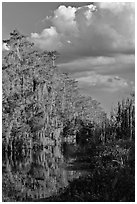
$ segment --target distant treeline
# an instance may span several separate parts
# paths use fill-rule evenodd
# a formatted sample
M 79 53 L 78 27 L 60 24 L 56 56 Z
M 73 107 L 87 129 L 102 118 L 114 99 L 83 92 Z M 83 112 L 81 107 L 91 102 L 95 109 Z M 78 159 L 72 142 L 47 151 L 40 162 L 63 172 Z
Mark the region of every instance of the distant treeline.
M 49 201 L 68 201 L 113 202 L 126 201 L 130 202 L 135 200 L 135 97 L 133 92 L 127 99 L 123 99 L 111 113 L 109 119 L 98 102 L 90 97 L 82 96 L 78 88 L 78 82 L 70 77 L 68 73 L 62 73 L 55 65 L 55 61 L 58 54 L 56 51 L 50 52 L 38 50 L 35 46 L 28 38 L 21 34 L 15 29 L 10 35 L 10 39 L 2 41 L 7 44 L 8 50 L 3 51 L 2 68 L 2 134 L 3 162 L 5 164 L 6 174 L 3 174 L 3 201 L 12 201 L 12 191 L 14 197 L 13 201 L 28 201 L 29 196 L 24 198 L 22 194 L 28 194 L 35 189 L 38 196 L 44 198 L 47 191 L 47 176 L 49 184 L 56 188 L 52 181 L 58 180 L 53 178 L 64 178 L 54 157 L 52 162 L 51 156 L 59 158 L 63 158 L 61 150 L 63 144 L 65 152 L 65 142 L 73 142 L 76 149 L 75 155 L 79 155 L 76 160 L 76 167 L 78 162 L 88 162 L 90 169 L 89 173 L 86 177 L 77 179 L 71 182 L 59 196 L 49 198 Z M 37 169 L 33 162 L 32 155 L 40 150 L 39 147 L 43 150 L 38 160 L 39 167 Z M 34 173 L 38 178 L 44 171 L 44 179 L 40 183 L 40 193 L 38 190 L 38 182 L 34 177 Z M 11 166 L 19 166 L 14 164 L 19 162 L 21 169 L 19 173 L 12 171 Z M 50 174 L 52 168 L 58 170 L 55 177 L 55 170 Z M 44 154 L 46 150 L 49 154 Z M 25 171 L 22 170 L 25 165 Z
M 61 73 L 55 65 L 55 61 L 58 54 L 56 51 L 50 52 L 38 50 L 33 43 L 29 41 L 27 37 L 14 30 L 10 35 L 10 39 L 2 41 L 10 48 L 6 51 L 3 51 L 2 68 L 2 87 L 3 91 L 2 106 L 3 111 L 2 115 L 3 123 L 2 122 L 3 132 L 2 139 L 4 151 L 17 151 L 26 148 L 31 148 L 35 145 L 47 145 L 50 143 L 60 144 L 63 139 L 70 136 L 76 138 L 76 142 L 80 143 L 83 142 L 105 143 L 117 139 L 127 139 L 134 140 L 135 116 L 134 96 L 131 97 L 118 103 L 118 107 L 113 112 L 110 119 L 107 118 L 107 115 L 100 106 L 98 102 L 90 97 L 80 95 L 77 81 L 73 79 L 66 73 Z

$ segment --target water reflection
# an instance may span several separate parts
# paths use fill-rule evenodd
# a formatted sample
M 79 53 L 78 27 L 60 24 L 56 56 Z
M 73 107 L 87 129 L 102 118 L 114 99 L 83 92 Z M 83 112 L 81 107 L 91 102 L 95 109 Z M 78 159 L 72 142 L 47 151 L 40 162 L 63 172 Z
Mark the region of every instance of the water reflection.
M 22 156 L 14 155 L 5 155 L 5 158 L 3 160 L 3 191 L 4 199 L 8 201 L 31 201 L 47 197 L 57 193 L 59 190 L 67 186 L 70 180 L 77 176 L 76 172 L 71 170 L 69 171 L 66 170 L 67 162 L 71 159 L 71 155 L 75 148 L 73 145 L 69 147 L 65 144 L 61 146 L 48 146 L 48 147 L 38 151 L 34 151 L 30 149 L 25 153 L 27 154 Z

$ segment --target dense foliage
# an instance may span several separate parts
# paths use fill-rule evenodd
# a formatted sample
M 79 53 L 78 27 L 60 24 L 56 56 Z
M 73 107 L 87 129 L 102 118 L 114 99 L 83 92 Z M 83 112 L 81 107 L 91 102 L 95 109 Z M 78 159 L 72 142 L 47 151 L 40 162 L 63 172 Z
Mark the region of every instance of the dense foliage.
M 76 132 L 80 130 L 74 127 L 80 126 L 78 121 L 82 121 L 86 125 L 93 122 L 97 124 L 101 123 L 106 116 L 99 106 L 97 102 L 91 98 L 87 98 L 80 95 L 78 91 L 77 82 L 66 74 L 60 72 L 54 64 L 56 57 L 56 52 L 37 51 L 33 44 L 29 42 L 25 36 L 21 35 L 18 31 L 14 30 L 11 34 L 11 39 L 3 41 L 10 47 L 9 51 L 3 54 L 3 64 L 2 68 L 3 74 L 3 143 L 6 149 L 8 148 L 13 149 L 17 142 L 33 145 L 34 142 L 38 142 L 39 144 L 46 145 L 51 139 L 57 142 L 65 136 L 63 131 L 67 130 L 68 133 L 71 126 L 71 134 L 76 135 Z
M 61 151 L 62 145 L 64 153 L 66 151 L 64 143 L 71 142 L 76 146 L 76 151 L 71 154 L 76 158 L 74 165 L 78 169 L 78 162 L 88 164 L 89 176 L 79 178 L 71 182 L 60 195 L 48 199 L 51 201 L 134 201 L 135 152 L 135 103 L 134 94 L 121 102 L 118 102 L 118 106 L 114 109 L 109 120 L 98 102 L 90 97 L 80 95 L 77 81 L 71 78 L 68 74 L 60 72 L 55 65 L 55 61 L 58 54 L 56 51 L 50 52 L 38 50 L 32 42 L 26 36 L 22 35 L 15 29 L 10 35 L 10 40 L 3 40 L 10 49 L 3 52 L 2 67 L 2 87 L 3 91 L 2 98 L 2 137 L 4 165 L 8 173 L 3 176 L 3 190 L 8 198 L 11 191 L 18 195 L 18 191 L 23 192 L 25 197 L 29 190 L 27 189 L 37 188 L 38 183 L 37 178 L 33 179 L 34 173 L 39 174 L 34 168 L 32 156 L 34 152 L 42 150 L 44 153 L 38 160 L 40 172 L 44 173 L 45 177 L 52 181 L 52 177 L 49 172 L 51 166 L 58 171 L 55 177 L 59 179 L 60 173 L 56 164 L 63 159 Z M 17 158 L 25 158 L 24 167 L 26 171 L 19 171 L 17 176 L 17 170 L 11 176 L 11 164 L 13 159 L 18 160 Z M 33 187 L 30 187 L 30 179 L 33 181 Z M 44 190 L 45 193 L 47 189 L 44 181 Z M 45 173 L 45 169 L 49 171 L 46 177 Z M 20 201 L 20 197 L 12 199 Z M 18 187 L 13 184 L 17 181 Z M 51 158 L 54 156 L 56 161 Z M 29 165 L 29 169 L 25 167 Z M 10 189 L 8 186 L 10 182 Z M 20 164 L 14 166 L 22 165 Z

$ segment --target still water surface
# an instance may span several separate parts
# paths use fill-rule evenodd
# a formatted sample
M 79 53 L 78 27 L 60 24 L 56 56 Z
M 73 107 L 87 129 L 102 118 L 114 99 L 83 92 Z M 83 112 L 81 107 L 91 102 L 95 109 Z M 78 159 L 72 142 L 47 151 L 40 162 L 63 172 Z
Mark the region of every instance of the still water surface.
M 75 145 L 65 143 L 61 146 L 49 146 L 43 150 L 35 151 L 30 150 L 26 152 L 24 156 L 17 155 L 13 155 L 7 156 L 3 159 L 3 178 L 2 176 L 3 184 L 3 196 L 5 201 L 33 201 L 48 197 L 57 194 L 61 191 L 67 186 L 69 185 L 69 181 L 73 180 L 73 179 L 86 174 L 88 172 L 87 168 L 88 164 L 86 164 L 84 168 L 80 162 L 75 165 L 76 157 L 75 153 L 77 148 Z

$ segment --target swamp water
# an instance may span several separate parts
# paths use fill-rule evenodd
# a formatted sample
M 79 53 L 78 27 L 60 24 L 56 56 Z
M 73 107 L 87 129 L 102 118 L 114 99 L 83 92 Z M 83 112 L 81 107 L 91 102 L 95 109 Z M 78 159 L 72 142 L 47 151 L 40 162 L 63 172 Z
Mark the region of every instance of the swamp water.
M 75 153 L 77 148 L 76 145 L 64 143 L 62 146 L 49 146 L 43 150 L 39 150 L 35 151 L 30 149 L 29 151 L 25 152 L 24 156 L 18 155 L 6 155 L 3 157 L 2 168 L 2 177 L 3 201 L 35 201 L 55 195 L 57 195 L 62 192 L 64 188 L 68 186 L 70 181 L 81 176 L 83 176 L 88 173 L 88 163 L 82 164 L 82 162 L 75 162 L 77 157 Z

